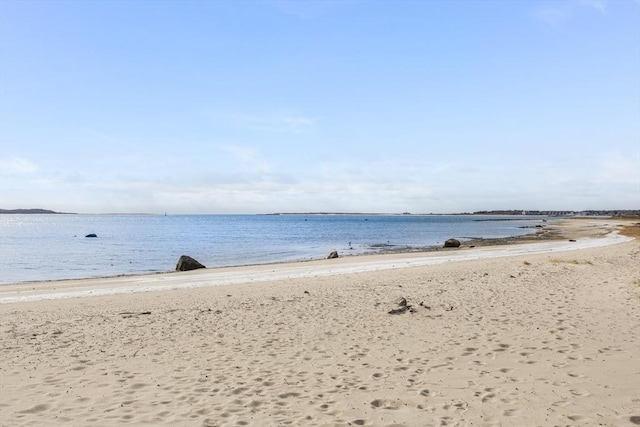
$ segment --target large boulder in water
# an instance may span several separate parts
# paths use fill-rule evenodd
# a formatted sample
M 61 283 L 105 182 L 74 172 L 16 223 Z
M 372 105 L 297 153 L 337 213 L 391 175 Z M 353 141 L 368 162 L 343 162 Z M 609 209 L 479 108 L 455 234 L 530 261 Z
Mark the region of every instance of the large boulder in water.
M 204 268 L 206 267 L 190 256 L 182 255 L 179 259 L 176 266 L 176 271 L 186 271 Z
M 444 248 L 456 248 L 460 247 L 461 243 L 456 239 L 450 238 L 452 239 L 448 239 L 444 244 Z

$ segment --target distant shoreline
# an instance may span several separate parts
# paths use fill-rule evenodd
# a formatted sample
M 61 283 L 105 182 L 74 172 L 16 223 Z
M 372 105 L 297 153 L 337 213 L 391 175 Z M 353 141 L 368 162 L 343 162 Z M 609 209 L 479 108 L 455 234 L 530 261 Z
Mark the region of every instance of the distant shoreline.
M 180 215 L 243 215 L 276 216 L 314 215 L 323 216 L 327 215 L 380 216 L 510 216 L 516 219 L 534 216 L 543 216 L 560 218 L 563 217 L 594 217 L 635 218 L 640 217 L 640 210 L 623 209 L 621 210 L 595 210 L 573 211 L 560 210 L 556 211 L 544 210 L 501 210 L 466 212 L 440 213 L 380 212 L 322 212 L 318 211 L 306 212 L 285 212 L 263 213 L 246 213 L 224 214 L 216 213 L 200 214 L 170 214 L 171 216 Z M 73 215 L 84 214 L 73 212 L 59 212 L 47 209 L 35 208 L 24 209 L 0 209 L 0 214 L 40 214 Z M 141 212 L 135 213 L 112 213 L 107 212 L 103 213 L 87 213 L 83 215 L 150 215 L 167 216 L 167 213 L 145 213 Z
M 35 209 L 0 209 L 0 214 L 59 214 L 63 215 L 74 214 L 76 213 L 58 212 L 52 210 L 33 208 Z
M 521 217 L 541 216 L 556 217 L 610 216 L 611 217 L 640 217 L 640 210 L 627 210 L 593 210 L 575 211 L 559 210 L 555 211 L 547 210 L 503 210 L 447 213 L 416 213 L 404 212 L 400 213 L 396 212 L 385 213 L 381 212 L 281 212 L 257 214 L 258 215 L 271 215 L 275 216 L 282 215 L 359 215 L 382 216 L 506 216 Z

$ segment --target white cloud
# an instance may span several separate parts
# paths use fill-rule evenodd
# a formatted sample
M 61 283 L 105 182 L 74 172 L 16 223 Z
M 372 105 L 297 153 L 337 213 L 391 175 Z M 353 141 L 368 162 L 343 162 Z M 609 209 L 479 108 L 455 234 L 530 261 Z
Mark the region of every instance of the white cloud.
M 254 171 L 262 172 L 266 172 L 270 170 L 270 166 L 256 150 L 250 148 L 228 145 L 222 145 L 217 148 L 224 152 L 231 154 L 241 165 Z
M 298 172 L 286 171 L 289 175 L 275 173 L 259 151 L 251 147 L 225 145 L 217 147 L 223 168 L 204 169 L 197 166 L 187 174 L 156 177 L 145 174 L 99 176 L 101 179 L 81 180 L 51 175 L 38 180 L 29 192 L 30 202 L 26 197 L 26 177 L 32 184 L 31 176 L 10 176 L 2 181 L 5 204 L 39 205 L 57 210 L 80 212 L 256 213 L 322 211 L 381 212 L 452 212 L 502 208 L 543 209 L 630 208 L 636 206 L 633 198 L 640 196 L 640 158 L 637 152 L 616 152 L 594 158 L 585 167 L 566 169 L 563 162 L 512 164 L 508 163 L 497 165 L 482 160 L 470 168 L 465 161 L 379 159 L 375 161 L 347 158 L 310 164 Z M 50 198 L 52 188 L 60 190 L 55 199 Z
M 38 170 L 38 166 L 33 162 L 27 159 L 20 157 L 15 156 L 11 156 L 0 159 L 0 169 L 3 174 L 25 174 L 32 173 Z

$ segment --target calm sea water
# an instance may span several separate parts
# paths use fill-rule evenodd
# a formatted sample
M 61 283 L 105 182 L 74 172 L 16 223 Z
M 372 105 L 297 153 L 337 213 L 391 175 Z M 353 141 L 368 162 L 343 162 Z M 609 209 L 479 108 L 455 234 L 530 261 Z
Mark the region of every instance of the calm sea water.
M 255 264 L 325 258 L 330 251 L 338 250 L 341 256 L 354 255 L 383 250 L 440 245 L 448 238 L 501 237 L 521 235 L 533 232 L 532 228 L 519 228 L 540 223 L 541 218 L 525 217 L 521 220 L 495 221 L 505 217 L 388 215 L 177 215 L 173 216 L 139 215 L 0 215 L 0 284 L 34 281 L 95 277 L 137 273 L 172 271 L 180 255 L 190 255 L 209 267 Z M 84 238 L 89 233 L 96 233 L 98 238 Z

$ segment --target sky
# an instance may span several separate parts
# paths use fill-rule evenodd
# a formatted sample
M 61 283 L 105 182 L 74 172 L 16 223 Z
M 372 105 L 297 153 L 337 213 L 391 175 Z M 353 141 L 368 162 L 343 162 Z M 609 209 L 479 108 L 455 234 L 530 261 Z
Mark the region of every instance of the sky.
M 546 210 L 640 209 L 640 0 L 466 1 L 312 1 L 259 0 L 231 1 L 114 1 L 0 0 L 0 209 L 39 208 L 82 213 L 156 213 L 185 214 L 307 212 L 315 211 L 445 213 L 503 209 Z

